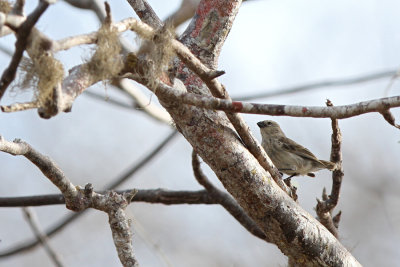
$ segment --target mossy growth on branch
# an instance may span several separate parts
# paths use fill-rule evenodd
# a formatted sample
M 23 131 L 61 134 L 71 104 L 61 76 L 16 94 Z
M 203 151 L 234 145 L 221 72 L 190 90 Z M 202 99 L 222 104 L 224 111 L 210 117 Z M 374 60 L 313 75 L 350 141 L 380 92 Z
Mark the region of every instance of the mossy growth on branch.
M 11 11 L 12 7 L 11 3 L 8 1 L 4 0 L 0 0 L 0 12 L 7 14 Z
M 13 87 L 14 90 L 22 90 L 30 88 L 34 88 L 34 101 L 37 101 L 41 107 L 49 98 L 52 98 L 53 93 L 53 89 L 61 84 L 64 77 L 64 69 L 61 62 L 54 58 L 53 54 L 50 49 L 51 44 L 46 40 L 39 40 L 32 43 L 29 49 L 29 54 L 30 58 L 22 58 L 19 68 L 19 78 L 16 82 Z
M 159 30 L 158 30 L 152 39 L 152 43 L 149 45 L 149 49 L 146 57 L 149 63 L 150 63 L 150 67 L 147 73 L 145 73 L 145 77 L 148 81 L 149 87 L 155 87 L 157 79 L 163 76 L 163 74 L 167 73 L 171 65 L 175 53 L 171 44 L 171 40 L 175 39 L 175 32 L 172 23 L 168 23 Z
M 103 81 L 111 79 L 117 76 L 120 72 L 123 66 L 122 58 L 120 54 L 121 50 L 121 45 L 119 40 L 119 36 L 117 31 L 111 27 L 109 23 L 104 23 L 97 33 L 97 38 L 96 47 L 94 52 L 92 56 L 87 62 L 86 67 L 89 72 L 95 80 L 101 80 Z

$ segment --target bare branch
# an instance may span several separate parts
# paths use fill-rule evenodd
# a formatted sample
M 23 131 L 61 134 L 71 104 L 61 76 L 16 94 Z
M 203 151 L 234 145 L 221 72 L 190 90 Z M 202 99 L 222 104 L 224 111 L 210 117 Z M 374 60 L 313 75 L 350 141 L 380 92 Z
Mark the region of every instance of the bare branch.
M 11 105 L 5 106 L 0 106 L 0 107 L 2 111 L 7 113 L 21 111 L 37 108 L 41 107 L 40 106 L 40 104 L 36 101 L 32 102 L 22 103 L 15 103 Z
M 17 33 L 17 40 L 15 46 L 16 48 L 14 54 L 10 63 L 6 70 L 3 73 L 0 82 L 0 99 L 1 99 L 6 90 L 10 83 L 14 80 L 18 66 L 28 43 L 28 38 L 30 34 L 32 29 L 41 16 L 45 11 L 49 5 L 49 1 L 41 0 L 36 8 L 26 19 L 18 29 L 16 29 Z
M 48 241 L 48 237 L 41 231 L 38 220 L 36 216 L 34 211 L 28 207 L 23 207 L 22 210 L 30 226 L 36 237 L 44 247 L 46 252 L 55 265 L 56 266 L 61 267 L 65 265 L 63 265 L 59 256 L 50 245 Z
M 79 193 L 75 187 L 66 177 L 60 168 L 48 157 L 43 155 L 37 151 L 28 144 L 24 142 L 19 139 L 16 139 L 12 142 L 7 141 L 0 135 L 0 151 L 8 153 L 15 156 L 20 155 L 24 156 L 40 169 L 43 174 L 55 185 L 56 185 L 67 200 L 66 203 L 68 208 L 75 210 L 75 209 L 80 210 L 74 203 L 75 198 L 77 197 Z
M 246 101 L 256 99 L 262 99 L 276 96 L 280 96 L 290 94 L 313 90 L 325 87 L 337 87 L 362 83 L 384 78 L 395 76 L 398 70 L 389 70 L 365 75 L 361 75 L 353 78 L 349 78 L 337 79 L 323 81 L 290 87 L 270 90 L 263 90 L 262 89 L 263 93 L 254 94 L 250 95 L 246 95 L 233 97 L 234 100 Z
M 153 150 L 147 155 L 139 162 L 134 164 L 134 165 L 121 175 L 116 178 L 113 183 L 106 187 L 107 191 L 113 189 L 117 187 L 133 175 L 138 171 L 149 163 L 152 158 L 158 154 L 158 152 L 168 144 L 176 134 L 176 130 L 168 136 Z M 60 222 L 52 227 L 46 231 L 46 235 L 50 237 L 51 236 L 57 233 L 76 219 L 86 212 L 86 209 L 84 211 L 67 216 Z M 38 240 L 31 241 L 27 241 L 23 242 L 23 245 L 19 245 L 1 253 L 0 254 L 0 258 L 5 257 L 11 256 L 16 254 L 27 250 L 33 248 L 39 244 L 40 244 Z
M 348 118 L 371 112 L 381 112 L 390 108 L 400 107 L 400 96 L 396 96 L 376 99 L 347 105 L 328 107 L 306 106 L 263 104 L 241 102 L 215 98 L 175 90 L 171 87 L 165 84 L 160 83 L 157 90 L 164 95 L 164 98 L 170 101 L 179 101 L 185 104 L 207 109 L 252 114 L 259 114 L 275 116 L 309 117 L 320 118 L 326 118 L 341 119 Z
M 219 204 L 216 199 L 211 196 L 206 190 L 192 191 L 178 191 L 163 189 L 137 189 L 137 193 L 131 201 L 132 202 L 143 202 L 155 204 L 173 205 L 182 204 Z M 50 194 L 48 195 L 27 196 L 19 197 L 0 197 L 0 207 L 14 207 L 33 206 L 56 205 L 65 204 L 65 200 L 62 194 Z M 131 192 L 132 188 L 127 190 L 120 190 L 114 191 L 120 194 Z M 95 191 L 99 194 L 105 194 L 107 191 Z
M 110 227 L 112 232 L 113 240 L 118 253 L 118 256 L 123 266 L 135 267 L 139 266 L 137 261 L 134 255 L 132 243 L 132 233 L 130 229 L 131 227 L 125 212 L 126 208 L 130 203 L 137 191 L 135 190 L 128 193 L 121 194 L 111 191 L 103 195 L 95 193 L 90 185 L 85 187 L 85 195 L 90 201 L 93 208 L 104 211 L 108 214 Z
M 336 166 L 332 173 L 332 186 L 330 195 L 328 196 L 324 187 L 322 197 L 322 201 L 317 199 L 317 203 L 316 210 L 319 220 L 337 239 L 338 237 L 338 228 L 340 216 L 336 218 L 336 222 L 333 218 L 332 214 L 333 210 L 336 206 L 339 200 L 341 185 L 344 175 L 342 163 L 342 156 L 341 147 L 342 137 L 340 129 L 338 123 L 338 119 L 332 119 L 332 140 L 331 155 L 330 160 L 336 164 Z M 332 107 L 333 105 L 330 100 L 327 100 L 327 106 Z
M 114 242 L 121 262 L 124 266 L 138 266 L 132 247 L 132 235 L 129 224 L 124 211 L 137 191 L 121 194 L 111 191 L 104 194 L 98 194 L 93 191 L 93 187 L 89 184 L 83 189 L 79 187 L 75 187 L 67 178 L 58 166 L 48 157 L 43 155 L 34 149 L 28 144 L 19 140 L 10 143 L 0 136 L 0 151 L 15 155 L 21 155 L 25 157 L 38 167 L 42 172 L 53 184 L 57 186 L 64 196 L 67 208 L 74 211 L 81 211 L 91 207 L 105 212 L 108 214 Z

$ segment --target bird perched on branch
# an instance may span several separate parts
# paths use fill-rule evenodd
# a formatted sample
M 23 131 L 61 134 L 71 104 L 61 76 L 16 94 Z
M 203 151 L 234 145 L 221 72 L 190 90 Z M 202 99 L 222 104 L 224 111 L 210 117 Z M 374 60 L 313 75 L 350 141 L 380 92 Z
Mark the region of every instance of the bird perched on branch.
M 329 161 L 320 160 L 306 148 L 286 137 L 279 125 L 279 124 L 271 120 L 266 120 L 256 123 L 260 127 L 260 131 L 262 136 L 262 146 L 274 164 L 281 173 L 285 173 L 291 177 L 299 175 L 307 175 L 311 177 L 315 177 L 314 172 L 324 169 L 334 170 L 335 164 Z

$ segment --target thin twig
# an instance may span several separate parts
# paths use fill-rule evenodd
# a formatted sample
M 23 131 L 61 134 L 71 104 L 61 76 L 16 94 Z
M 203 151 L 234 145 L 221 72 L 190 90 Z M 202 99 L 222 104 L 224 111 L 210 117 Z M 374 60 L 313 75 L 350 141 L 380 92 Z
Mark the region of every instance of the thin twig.
M 270 90 L 263 90 L 262 89 L 263 93 L 254 94 L 250 95 L 246 95 L 233 97 L 234 100 L 246 101 L 250 100 L 259 99 L 263 99 L 276 96 L 280 96 L 290 94 L 313 90 L 325 87 L 337 87 L 367 82 L 379 79 L 391 77 L 397 74 L 397 70 L 389 70 L 387 71 L 378 72 L 370 74 L 362 75 L 353 78 L 331 79 L 333 80 L 320 81 L 312 83 L 294 86 L 292 87 L 282 88 Z
M 125 181 L 146 165 L 150 160 L 156 156 L 161 149 L 165 147 L 167 143 L 172 140 L 172 137 L 176 135 L 176 130 L 171 135 L 167 136 L 163 141 L 142 160 L 140 162 L 136 163 L 127 171 L 115 179 L 112 179 L 116 181 L 112 183 L 106 188 L 108 190 L 113 189 Z M 0 253 L 0 258 L 5 257 L 11 256 L 33 248 L 40 244 L 38 240 L 34 240 L 28 241 L 28 240 L 23 242 L 23 245 L 18 245 Z M 65 217 L 57 224 L 52 227 L 46 231 L 46 235 L 49 237 L 57 233 L 76 219 L 86 212 L 87 210 L 78 213 L 74 213 Z
M 195 178 L 212 196 L 213 199 L 215 200 L 227 210 L 241 225 L 251 233 L 256 236 L 269 242 L 267 237 L 251 218 L 249 217 L 233 198 L 231 195 L 220 190 L 213 185 L 208 179 L 202 171 L 200 167 L 200 163 L 197 155 L 194 150 L 192 153 L 192 166 Z
M 28 43 L 28 38 L 30 34 L 32 29 L 41 16 L 49 6 L 49 1 L 41 0 L 36 8 L 26 19 L 18 29 L 16 29 L 17 33 L 17 40 L 15 46 L 15 51 L 11 61 L 9 65 L 2 75 L 0 82 L 0 99 L 1 99 L 6 90 L 10 83 L 14 80 L 18 66 Z
M 39 226 L 39 223 L 34 211 L 28 207 L 23 207 L 22 210 L 29 224 L 37 239 L 38 239 L 45 249 L 50 258 L 56 266 L 60 267 L 64 266 L 61 261 L 60 257 L 50 245 L 48 241 L 48 237 L 42 232 Z
M 15 156 L 20 155 L 26 158 L 39 168 L 44 175 L 59 189 L 66 199 L 66 204 L 68 209 L 75 210 L 80 210 L 78 206 L 80 203 L 75 202 L 76 197 L 78 197 L 79 193 L 75 187 L 68 179 L 63 172 L 57 165 L 55 162 L 48 157 L 40 153 L 27 143 L 20 140 L 21 139 L 16 139 L 12 142 L 7 141 L 0 135 L 0 151 L 8 153 Z
M 337 239 L 338 237 L 338 228 L 341 212 L 339 211 L 338 215 L 333 217 L 332 213 L 337 204 L 339 200 L 341 185 L 344 175 L 342 163 L 342 156 L 341 147 L 342 137 L 340 129 L 338 123 L 338 119 L 332 119 L 332 142 L 331 155 L 330 160 L 336 164 L 336 166 L 332 173 L 332 186 L 330 195 L 328 196 L 324 187 L 322 195 L 322 201 L 318 199 L 317 200 L 316 212 L 320 221 Z M 333 105 L 330 100 L 327 100 L 327 106 L 332 107 Z
M 36 108 L 40 107 L 40 105 L 38 101 L 33 101 L 35 102 L 17 103 L 16 103 L 9 105 L 0 106 L 1 110 L 6 113 L 9 113 L 18 111 L 22 111 Z

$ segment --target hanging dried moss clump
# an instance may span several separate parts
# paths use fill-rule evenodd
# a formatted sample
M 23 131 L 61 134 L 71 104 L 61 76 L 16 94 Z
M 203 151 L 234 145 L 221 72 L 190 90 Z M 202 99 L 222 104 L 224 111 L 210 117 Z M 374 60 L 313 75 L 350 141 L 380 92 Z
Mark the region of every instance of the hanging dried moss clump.
M 46 41 L 42 41 L 38 42 L 34 42 L 29 49 L 30 58 L 22 58 L 19 68 L 19 78 L 13 87 L 14 91 L 27 89 L 33 87 L 35 99 L 32 101 L 37 101 L 41 107 L 42 106 L 52 98 L 54 88 L 61 84 L 64 77 L 64 71 L 62 63 L 53 57 L 53 53 L 49 50 L 50 44 Z
M 109 23 L 105 23 L 99 30 L 97 36 L 97 44 L 96 49 L 93 55 L 87 63 L 86 66 L 88 70 L 95 80 L 108 80 L 113 78 L 117 76 L 121 70 L 123 66 L 122 58 L 120 54 L 121 50 L 121 47 L 117 31 L 111 27 Z
M 149 85 L 151 87 L 155 86 L 157 80 L 161 77 L 163 73 L 167 72 L 171 65 L 172 59 L 175 54 L 171 44 L 171 40 L 175 37 L 175 32 L 172 23 L 168 23 L 157 32 L 153 38 L 153 43 L 149 45 L 149 51 L 147 55 L 147 58 L 151 65 L 148 72 L 145 75 Z
M 10 4 L 11 3 L 5 0 L 0 0 L 0 12 L 7 14 L 11 11 L 12 7 L 12 5 Z
M 61 84 L 64 77 L 64 71 L 62 63 L 54 58 L 50 53 L 44 53 L 35 61 L 35 65 L 41 66 L 37 69 L 38 77 L 39 77 L 38 82 L 37 89 L 38 87 L 38 92 L 37 99 L 42 106 L 53 98 L 53 88 Z

